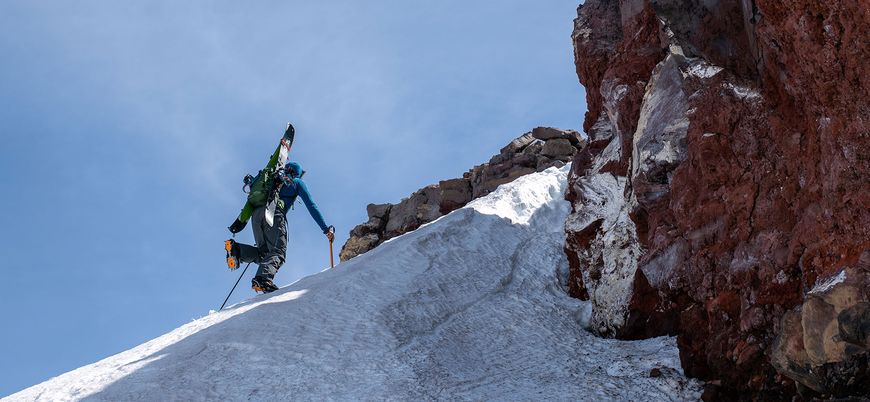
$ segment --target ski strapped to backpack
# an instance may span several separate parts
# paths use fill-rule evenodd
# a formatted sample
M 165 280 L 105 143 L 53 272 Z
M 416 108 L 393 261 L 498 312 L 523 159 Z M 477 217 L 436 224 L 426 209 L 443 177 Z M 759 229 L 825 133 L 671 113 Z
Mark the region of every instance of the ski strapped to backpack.
M 267 205 L 266 220 L 270 227 L 273 223 L 274 212 L 280 201 L 278 195 L 281 182 L 277 177 L 278 173 L 287 161 L 295 136 L 295 131 L 292 125 L 288 123 L 288 126 L 278 146 L 264 169 L 260 170 L 257 176 L 247 175 L 244 180 L 245 184 L 244 188 L 248 193 L 248 199 L 237 219 L 241 224 L 246 224 L 255 209 Z
M 272 169 L 268 170 L 264 169 L 259 171 L 256 176 L 247 175 L 244 179 L 245 185 L 244 191 L 248 194 L 247 201 L 254 209 L 267 204 L 277 184 L 275 177 L 277 173 L 276 169 Z

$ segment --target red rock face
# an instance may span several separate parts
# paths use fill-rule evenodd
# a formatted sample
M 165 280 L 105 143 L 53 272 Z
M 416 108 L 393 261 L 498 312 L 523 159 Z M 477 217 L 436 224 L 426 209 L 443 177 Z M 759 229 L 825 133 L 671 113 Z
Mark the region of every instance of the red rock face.
M 864 1 L 622 1 L 589 0 L 580 8 L 573 35 L 578 76 L 587 89 L 588 112 L 583 126 L 590 138 L 589 146 L 575 157 L 568 197 L 575 209 L 566 226 L 573 295 L 593 300 L 593 324 L 600 333 L 628 338 L 677 333 L 685 372 L 710 382 L 710 397 L 783 398 L 795 393 L 794 378 L 777 373 L 770 361 L 771 347 L 782 331 L 785 313 L 810 301 L 809 290 L 847 267 L 858 267 L 859 256 L 870 248 L 870 8 Z M 595 186 L 608 175 L 613 176 L 610 203 L 601 202 L 602 189 Z M 821 379 L 812 388 L 823 393 L 831 391 Z M 620 207 L 607 213 L 600 212 L 605 204 Z M 610 231 L 617 226 L 626 233 L 615 237 Z M 614 226 L 625 215 L 630 221 Z

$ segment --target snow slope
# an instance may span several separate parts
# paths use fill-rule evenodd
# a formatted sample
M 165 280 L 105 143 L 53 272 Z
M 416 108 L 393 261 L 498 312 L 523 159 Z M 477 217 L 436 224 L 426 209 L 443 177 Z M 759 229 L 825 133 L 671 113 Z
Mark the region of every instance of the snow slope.
M 192 322 L 133 349 L 56 377 L 3 400 L 187 401 L 210 400 L 599 400 L 696 400 L 700 395 L 699 384 L 683 377 L 673 338 L 629 342 L 597 338 L 584 330 L 589 314 L 589 304 L 566 296 L 563 287 L 567 272 L 563 227 L 570 206 L 563 198 L 568 167 L 525 176 L 414 232 L 398 237 L 336 268 L 303 279 L 272 294 L 257 297 Z M 663 375 L 650 378 L 650 369 L 658 367 Z

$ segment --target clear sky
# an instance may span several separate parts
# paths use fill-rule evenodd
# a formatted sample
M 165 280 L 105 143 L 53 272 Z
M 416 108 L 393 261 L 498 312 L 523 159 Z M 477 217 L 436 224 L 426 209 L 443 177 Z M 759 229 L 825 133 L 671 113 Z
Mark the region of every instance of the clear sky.
M 520 1 L 274 1 L 246 2 L 224 1 L 0 1 L 0 189 L 0 220 L 0 397 L 135 346 L 218 308 L 239 274 L 226 270 L 223 247 L 231 223 L 243 205 L 242 177 L 263 167 L 287 123 L 292 120 L 298 132 L 291 157 L 307 169 L 305 180 L 328 223 L 338 227 L 335 255 L 353 226 L 364 221 L 366 203 L 396 202 L 422 186 L 457 176 L 494 154 L 511 139 L 538 125 L 579 129 L 586 106 L 574 69 L 570 36 L 578 0 Z M 329 266 L 328 243 L 302 206 L 290 212 L 288 260 L 275 279 L 281 286 Z M 230 302 L 253 296 L 248 286 L 253 266 Z M 239 238 L 252 243 L 249 227 Z

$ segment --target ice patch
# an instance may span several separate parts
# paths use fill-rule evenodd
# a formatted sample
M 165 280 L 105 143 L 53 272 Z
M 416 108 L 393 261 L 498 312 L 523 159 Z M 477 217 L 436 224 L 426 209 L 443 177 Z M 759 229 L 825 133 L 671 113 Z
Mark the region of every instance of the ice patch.
M 595 241 L 580 257 L 582 261 L 601 261 L 600 278 L 592 280 L 586 272 L 583 279 L 593 304 L 590 325 L 592 329 L 601 333 L 608 333 L 624 324 L 628 305 L 632 292 L 634 275 L 637 269 L 637 260 L 641 250 L 636 240 L 634 223 L 629 219 L 627 205 L 623 194 L 627 181 L 625 177 L 599 173 L 586 175 L 578 180 L 579 192 L 583 198 L 583 205 L 570 215 L 565 225 L 567 231 L 578 232 L 588 227 L 597 221 L 601 221 L 600 235 L 596 236 Z
M 823 293 L 829 290 L 838 284 L 844 282 L 846 278 L 846 274 L 845 270 L 841 270 L 840 272 L 832 277 L 826 279 L 821 281 L 818 281 L 809 294 L 814 294 Z
M 776 275 L 774 279 L 774 282 L 781 285 L 786 283 L 788 279 L 788 277 L 786 273 L 782 270 L 780 270 Z
M 760 93 L 756 90 L 750 88 L 738 86 L 731 83 L 725 83 L 724 86 L 727 89 L 731 91 L 738 97 L 745 100 L 755 100 L 761 97 Z
M 688 70 L 687 73 L 693 76 L 704 79 L 710 78 L 717 74 L 723 70 L 723 68 L 717 66 L 711 65 L 704 63 L 693 64 Z

